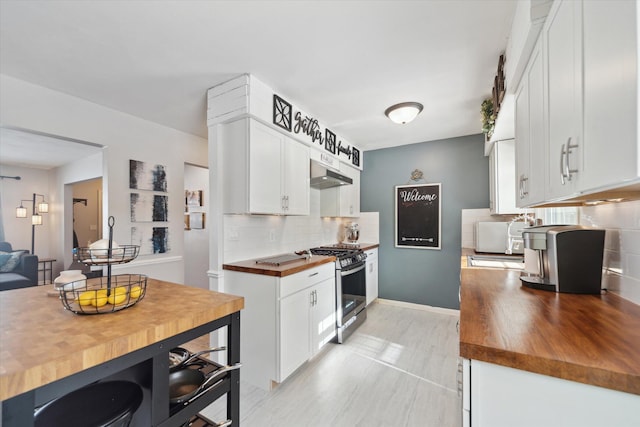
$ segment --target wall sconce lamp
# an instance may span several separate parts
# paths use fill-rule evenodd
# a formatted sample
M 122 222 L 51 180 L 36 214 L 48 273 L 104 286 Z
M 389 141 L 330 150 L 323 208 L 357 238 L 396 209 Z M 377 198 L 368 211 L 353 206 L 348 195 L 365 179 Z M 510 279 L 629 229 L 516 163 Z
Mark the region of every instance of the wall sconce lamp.
M 410 122 L 415 119 L 418 114 L 423 110 L 423 105 L 417 102 L 405 102 L 397 104 L 391 106 L 385 110 L 385 114 L 389 119 L 398 124 L 405 124 Z
M 35 232 L 35 225 L 42 225 L 42 217 L 40 213 L 49 213 L 49 206 L 45 199 L 45 195 L 33 193 L 32 200 L 24 199 L 20 201 L 20 206 L 16 208 L 16 218 L 27 218 L 27 208 L 23 207 L 23 202 L 32 202 L 32 211 L 31 222 L 32 226 L 31 247 L 31 254 L 34 254 Z M 42 201 L 40 203 L 36 204 L 37 197 L 42 197 Z

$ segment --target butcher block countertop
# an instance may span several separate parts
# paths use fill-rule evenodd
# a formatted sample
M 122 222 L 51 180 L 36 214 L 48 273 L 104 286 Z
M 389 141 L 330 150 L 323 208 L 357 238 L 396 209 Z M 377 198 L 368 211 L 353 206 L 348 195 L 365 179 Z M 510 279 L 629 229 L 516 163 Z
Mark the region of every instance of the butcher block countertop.
M 297 273 L 324 264 L 334 262 L 336 258 L 332 256 L 324 256 L 314 255 L 309 258 L 292 262 L 277 266 L 265 264 L 258 264 L 255 259 L 235 262 L 222 265 L 223 269 L 241 272 L 279 277 L 283 277 Z
M 463 258 L 461 272 L 460 357 L 478 360 L 578 382 L 640 395 L 640 307 L 612 293 L 605 293 L 601 295 L 581 295 L 551 292 L 522 287 L 519 278 L 521 271 L 471 267 L 467 267 Z
M 307 259 L 288 263 L 277 266 L 265 264 L 260 264 L 256 263 L 257 259 L 253 259 L 223 264 L 223 270 L 228 270 L 255 274 L 259 274 L 279 277 L 283 277 L 303 271 L 329 262 L 333 262 L 337 259 L 332 256 L 326 256 L 314 255 Z M 360 243 L 358 247 L 364 251 L 380 247 L 378 243 Z M 261 259 L 268 258 L 263 256 Z
M 65 310 L 57 297 L 48 296 L 47 292 L 53 289 L 51 285 L 26 288 L 0 292 L 0 400 L 7 399 L 103 363 L 239 311 L 244 308 L 244 299 L 240 297 L 148 278 L 146 296 L 135 305 L 117 312 L 97 315 L 77 315 Z

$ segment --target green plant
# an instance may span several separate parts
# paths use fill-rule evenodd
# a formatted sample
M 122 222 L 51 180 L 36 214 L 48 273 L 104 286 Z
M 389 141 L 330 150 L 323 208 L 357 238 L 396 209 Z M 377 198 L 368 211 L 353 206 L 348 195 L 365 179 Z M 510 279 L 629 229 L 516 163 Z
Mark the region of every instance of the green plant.
M 482 102 L 481 106 L 482 120 L 482 133 L 486 134 L 487 138 L 491 138 L 494 131 L 496 115 L 494 113 L 494 108 L 492 99 L 487 99 Z

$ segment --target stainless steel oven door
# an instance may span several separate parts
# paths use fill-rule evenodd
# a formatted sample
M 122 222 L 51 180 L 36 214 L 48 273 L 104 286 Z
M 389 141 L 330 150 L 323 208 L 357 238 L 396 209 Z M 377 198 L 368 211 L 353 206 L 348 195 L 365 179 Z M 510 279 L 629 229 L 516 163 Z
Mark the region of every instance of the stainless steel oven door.
M 362 262 L 352 265 L 346 270 L 337 270 L 336 275 L 337 322 L 338 336 L 338 342 L 341 343 L 343 339 L 349 333 L 345 332 L 350 328 L 355 329 L 366 317 L 365 311 L 366 303 L 366 264 Z

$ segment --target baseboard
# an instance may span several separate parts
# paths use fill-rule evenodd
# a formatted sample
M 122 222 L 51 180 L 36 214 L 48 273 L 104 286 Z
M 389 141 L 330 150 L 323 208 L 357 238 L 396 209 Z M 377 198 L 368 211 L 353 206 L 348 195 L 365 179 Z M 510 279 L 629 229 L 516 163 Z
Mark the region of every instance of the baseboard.
M 454 316 L 459 317 L 459 310 L 432 306 L 413 303 L 406 302 L 402 301 L 391 300 L 378 298 L 374 302 L 382 304 L 390 305 L 413 309 L 425 311 L 436 312 L 441 314 L 445 314 Z

